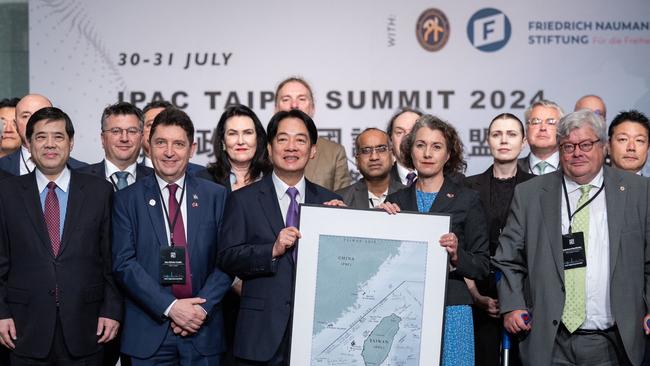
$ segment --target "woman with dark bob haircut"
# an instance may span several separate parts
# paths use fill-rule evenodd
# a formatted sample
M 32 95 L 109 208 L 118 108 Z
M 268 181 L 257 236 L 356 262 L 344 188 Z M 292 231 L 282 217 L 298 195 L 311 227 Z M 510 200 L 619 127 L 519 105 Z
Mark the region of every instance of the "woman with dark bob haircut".
M 258 117 L 251 109 L 243 105 L 234 105 L 227 108 L 221 116 L 213 135 L 213 151 L 217 160 L 207 166 L 207 174 L 202 174 L 201 176 L 220 184 L 233 191 L 259 180 L 262 176 L 271 173 L 272 167 L 268 157 L 266 132 Z
M 445 298 L 445 317 L 442 365 L 474 365 L 474 339 L 472 313 L 473 300 L 463 278 L 482 279 L 488 275 L 489 267 L 487 224 L 478 193 L 454 182 L 450 177 L 461 173 L 467 167 L 463 155 L 463 145 L 456 131 L 452 126 L 436 117 L 429 115 L 423 115 L 418 119 L 409 135 L 403 140 L 400 147 L 406 167 L 417 171 L 417 179 L 411 186 L 389 195 L 385 203 L 380 206 L 389 213 L 394 214 L 403 211 L 425 212 L 451 214 L 451 232 L 439 237 L 440 246 L 448 253 L 450 265 Z

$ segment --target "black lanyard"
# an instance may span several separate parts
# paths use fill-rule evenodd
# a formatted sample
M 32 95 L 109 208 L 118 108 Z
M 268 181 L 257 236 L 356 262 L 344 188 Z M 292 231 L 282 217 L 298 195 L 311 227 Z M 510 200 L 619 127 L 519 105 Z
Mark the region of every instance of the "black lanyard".
M 179 202 L 177 211 L 176 211 L 174 216 L 173 221 L 171 221 L 163 195 L 159 185 L 158 186 L 159 193 L 164 211 L 165 217 L 169 226 L 170 247 L 174 247 L 174 242 L 173 231 L 178 218 L 181 211 L 182 203 L 184 199 L 184 195 L 186 184 L 186 176 L 183 182 L 183 186 L 181 192 L 181 198 Z M 170 194 L 171 199 L 171 191 Z
M 28 166 L 26 160 L 24 158 L 22 151 L 22 147 L 20 147 L 20 153 L 21 159 L 28 173 L 31 173 L 32 171 Z
M 572 224 L 571 222 L 573 217 L 580 211 L 591 203 L 601 193 L 604 188 L 604 182 L 594 196 L 592 196 L 589 200 L 579 207 L 571 214 L 571 210 L 570 203 L 566 186 L 564 176 L 562 176 L 562 182 L 563 190 L 567 207 L 567 211 L 569 226 L 569 233 L 573 232 L 572 231 Z

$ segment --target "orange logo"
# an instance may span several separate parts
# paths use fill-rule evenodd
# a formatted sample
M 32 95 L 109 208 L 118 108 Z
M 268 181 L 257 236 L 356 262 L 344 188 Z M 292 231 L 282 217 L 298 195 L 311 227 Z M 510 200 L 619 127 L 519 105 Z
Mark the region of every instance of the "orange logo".
M 416 25 L 416 36 L 420 44 L 425 50 L 433 52 L 437 51 L 444 47 L 448 40 L 450 31 L 449 23 L 445 14 L 441 11 L 435 8 L 431 8 L 424 11 L 419 18 Z

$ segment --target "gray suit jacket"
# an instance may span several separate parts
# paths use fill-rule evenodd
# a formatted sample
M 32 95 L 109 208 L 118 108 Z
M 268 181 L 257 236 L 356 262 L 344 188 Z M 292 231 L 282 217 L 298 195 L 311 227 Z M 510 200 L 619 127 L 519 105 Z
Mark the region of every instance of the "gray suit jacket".
M 369 197 L 367 185 L 364 178 L 345 188 L 338 190 L 336 193 L 342 197 L 345 204 L 352 208 L 357 208 L 366 209 L 371 208 L 369 202 Z M 398 181 L 391 179 L 389 184 L 388 193 L 390 194 L 406 187 Z
M 561 320 L 565 298 L 563 260 L 561 234 L 561 184 L 562 170 L 530 180 L 516 187 L 510 214 L 505 228 L 500 238 L 500 245 L 493 259 L 494 265 L 501 270 L 503 275 L 498 285 L 499 299 L 502 313 L 520 309 L 528 309 L 532 315 L 531 332 L 520 344 L 521 359 L 525 365 L 550 365 L 554 340 Z M 650 291 L 650 217 L 647 212 L 650 205 L 650 180 L 612 168 L 604 166 L 604 179 L 610 247 L 610 298 L 611 310 L 622 339 L 627 356 L 634 365 L 639 365 L 643 359 L 645 343 L 641 319 L 649 312 L 646 299 Z M 530 288 L 530 303 L 525 303 L 523 290 L 527 275 Z

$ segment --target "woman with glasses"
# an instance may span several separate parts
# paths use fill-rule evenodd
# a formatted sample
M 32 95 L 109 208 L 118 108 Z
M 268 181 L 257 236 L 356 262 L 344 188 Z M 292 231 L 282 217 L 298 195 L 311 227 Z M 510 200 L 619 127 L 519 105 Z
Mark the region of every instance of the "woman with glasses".
M 273 170 L 268 156 L 266 132 L 259 119 L 251 109 L 243 105 L 234 105 L 227 108 L 221 116 L 213 136 L 213 150 L 216 161 L 208 165 L 207 169 L 196 174 L 200 177 L 213 181 L 224 186 L 230 191 L 237 190 L 258 180 Z M 223 300 L 225 332 L 228 345 L 223 365 L 234 365 L 235 361 L 232 355 L 232 347 L 242 284 L 240 279 L 236 278 L 231 291 L 227 293 Z
M 429 115 L 423 115 L 418 119 L 409 135 L 403 140 L 400 148 L 407 167 L 417 171 L 418 178 L 412 185 L 388 196 L 382 208 L 392 214 L 402 211 L 409 211 L 451 214 L 451 232 L 443 235 L 438 241 L 448 254 L 450 265 L 445 298 L 445 317 L 442 365 L 474 365 L 474 337 L 471 305 L 473 301 L 463 278 L 482 279 L 488 275 L 489 267 L 487 226 L 478 193 L 455 183 L 449 176 L 460 173 L 466 166 L 463 156 L 462 143 L 456 131 L 452 126 L 436 117 Z
M 479 192 L 481 203 L 485 211 L 485 218 L 488 224 L 489 240 L 489 252 L 492 257 L 498 246 L 498 238 L 505 224 L 516 185 L 535 176 L 518 168 L 517 159 L 526 142 L 523 123 L 515 116 L 509 113 L 504 113 L 496 116 L 489 124 L 487 141 L 494 163 L 483 173 L 465 178 L 465 186 Z M 503 328 L 497 296 L 495 272 L 491 268 L 489 277 L 481 281 L 465 279 L 474 302 L 473 310 L 474 328 L 476 347 L 476 365 L 498 365 L 500 361 L 500 351 L 502 328 Z M 511 365 L 520 364 L 516 353 L 516 347 L 511 347 Z

